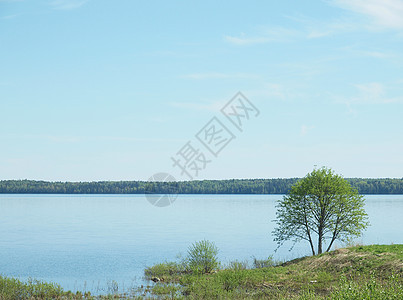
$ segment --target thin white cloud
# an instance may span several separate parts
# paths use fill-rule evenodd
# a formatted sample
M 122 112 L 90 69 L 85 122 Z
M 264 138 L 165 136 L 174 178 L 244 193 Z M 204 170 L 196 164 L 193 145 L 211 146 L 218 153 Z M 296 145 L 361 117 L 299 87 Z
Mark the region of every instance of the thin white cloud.
M 22 14 L 15 14 L 11 15 L 1 16 L 0 19 L 5 20 L 13 19 L 21 15 Z
M 370 82 L 372 83 L 358 84 L 354 85 L 357 90 L 356 96 L 351 97 L 347 98 L 337 97 L 336 98 L 338 102 L 342 102 L 346 104 L 350 111 L 352 110 L 351 107 L 352 104 L 385 104 L 399 102 L 403 102 L 403 97 L 389 97 L 387 94 L 387 89 L 382 83 L 376 82 Z
M 385 98 L 385 90 L 384 86 L 380 83 L 374 82 L 371 83 L 361 84 L 354 85 L 358 90 L 358 96 L 351 99 L 355 102 L 372 103 L 385 103 L 394 102 L 393 99 Z
M 300 14 L 295 16 L 286 16 L 286 18 L 291 20 L 299 24 L 298 29 L 300 33 L 301 37 L 309 39 L 315 39 L 322 38 L 345 32 L 350 32 L 362 27 L 362 25 L 355 20 L 353 21 L 350 19 L 344 17 L 340 17 L 336 19 L 324 20 L 319 19 L 305 16 Z
M 97 137 L 92 137 L 86 138 L 90 141 L 111 142 L 155 142 L 159 143 L 164 142 L 180 142 L 184 141 L 181 139 L 161 138 L 136 138 L 132 137 L 116 136 L 99 136 Z
M 226 101 L 222 100 L 224 101 L 206 102 L 202 102 L 198 103 L 194 102 L 171 102 L 170 105 L 177 108 L 194 110 L 199 111 L 205 111 L 216 112 L 220 111 L 223 106 L 225 105 Z
M 241 35 L 240 37 L 228 36 L 224 36 L 225 41 L 235 45 L 246 45 L 261 44 L 266 43 L 270 41 L 268 38 L 264 37 L 246 37 Z
M 278 99 L 284 100 L 288 99 L 292 97 L 292 94 L 288 88 L 280 84 L 276 83 L 263 83 L 259 88 L 246 90 L 245 93 L 246 94 L 250 97 L 257 98 L 262 98 L 267 100 Z
M 0 16 L 0 20 L 8 20 L 13 19 L 23 14 L 21 13 L 16 13 L 18 14 L 14 14 L 8 15 Z M 25 0 L 0 0 L 0 3 L 9 3 L 22 2 Z
M 55 143 L 76 143 L 84 141 L 83 137 L 75 136 L 67 136 L 57 135 L 37 134 L 17 135 L 11 134 L 13 135 L 3 136 L 1 137 L 4 138 L 10 137 L 14 139 L 21 139 L 34 140 L 38 140 Z
M 39 135 L 32 134 L 28 135 L 0 135 L 1 139 L 14 138 L 32 140 L 39 140 L 47 142 L 56 143 L 68 143 L 66 144 L 75 143 L 101 142 L 152 142 L 183 141 L 180 139 L 156 138 L 140 138 L 124 136 L 75 136 L 55 135 L 37 134 Z
M 345 112 L 349 115 L 357 115 L 357 111 L 354 109 L 352 107 L 350 102 L 346 101 L 345 103 L 347 108 L 347 112 Z
M 380 51 L 378 46 L 376 49 L 367 49 L 363 50 L 359 44 L 352 44 L 354 45 L 350 45 L 338 48 L 338 50 L 352 54 L 356 56 L 363 57 L 363 56 L 368 57 L 380 59 L 393 59 L 397 58 L 401 55 L 400 54 L 390 51 L 389 48 L 386 52 L 384 48 Z
M 391 54 L 386 53 L 377 51 L 363 51 L 362 53 L 367 56 L 373 57 L 376 58 L 386 58 L 391 57 Z
M 89 1 L 90 0 L 53 0 L 55 1 L 51 1 L 50 4 L 53 9 L 60 10 L 70 10 L 79 8 Z
M 350 115 L 356 115 L 360 112 L 358 108 L 362 105 L 388 105 L 392 103 L 403 103 L 403 96 L 398 96 L 392 97 L 388 95 L 389 88 L 383 84 L 378 82 L 370 82 L 372 83 L 355 84 L 356 92 L 354 96 L 344 96 L 329 94 L 329 96 L 333 98 L 336 103 L 341 103 L 345 105 L 347 109 L 346 113 Z
M 212 72 L 209 72 L 205 73 L 198 73 L 188 74 L 184 76 L 183 77 L 183 78 L 199 80 L 212 79 L 257 79 L 258 77 L 257 75 L 245 73 L 226 73 Z
M 300 129 L 300 136 L 305 136 L 309 133 L 308 132 L 315 128 L 314 126 L 310 126 L 303 124 Z
M 327 36 L 331 35 L 333 33 L 329 30 L 324 31 L 322 30 L 316 29 L 312 29 L 312 30 L 308 32 L 307 37 L 309 39 L 321 38 Z
M 379 30 L 379 23 L 384 27 L 397 28 L 403 28 L 403 0 L 325 0 L 329 3 L 346 10 L 365 15 L 372 18 L 378 27 L 369 26 L 357 18 L 353 18 L 344 15 L 330 20 L 321 20 L 301 15 L 285 17 L 299 24 L 293 28 L 279 27 L 264 27 L 258 28 L 257 32 L 251 34 L 247 34 L 243 32 L 238 35 L 225 35 L 224 40 L 229 43 L 240 46 L 244 46 L 277 42 L 290 42 L 305 39 L 312 39 L 325 38 L 337 34 L 365 29 Z
M 262 44 L 272 42 L 284 42 L 292 40 L 301 35 L 302 34 L 298 31 L 280 27 L 273 28 L 261 28 L 259 33 L 255 36 L 249 36 L 244 33 L 242 33 L 238 36 L 225 35 L 224 38 L 225 41 L 232 44 L 241 46 L 258 44 Z
M 399 29 L 403 29 L 403 0 L 334 0 L 333 3 L 340 7 L 366 16 L 372 19 L 374 24 L 386 28 Z
M 162 117 L 153 116 L 151 117 L 146 118 L 147 121 L 154 123 L 166 123 L 167 121 L 167 119 Z

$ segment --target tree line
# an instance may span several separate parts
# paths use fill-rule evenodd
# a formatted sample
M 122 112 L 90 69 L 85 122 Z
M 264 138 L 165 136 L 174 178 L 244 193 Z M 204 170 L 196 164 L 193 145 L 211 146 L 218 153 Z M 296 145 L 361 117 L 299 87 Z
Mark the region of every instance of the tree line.
M 299 178 L 281 178 L 279 179 L 242 179 L 220 180 L 207 180 L 167 182 L 129 181 L 110 181 L 88 182 L 56 182 L 25 180 L 6 180 L 0 181 L 0 193 L 5 194 L 76 194 L 137 194 L 152 193 L 205 194 L 284 194 L 288 193 L 292 185 L 297 182 Z M 399 179 L 384 178 L 380 179 L 356 178 L 348 178 L 347 181 L 362 194 L 403 194 L 403 178 Z

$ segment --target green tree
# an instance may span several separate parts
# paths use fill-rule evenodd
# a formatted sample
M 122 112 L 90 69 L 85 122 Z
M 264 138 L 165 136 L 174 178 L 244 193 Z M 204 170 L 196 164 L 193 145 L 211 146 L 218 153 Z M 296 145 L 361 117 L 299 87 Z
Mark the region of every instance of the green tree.
M 330 169 L 324 167 L 314 170 L 292 186 L 290 191 L 282 200 L 278 201 L 276 217 L 276 221 L 277 226 L 273 232 L 274 238 L 279 247 L 287 240 L 291 240 L 295 243 L 301 240 L 308 240 L 313 254 L 315 256 L 314 238 L 317 238 L 317 254 L 323 253 L 322 246 L 325 241 L 329 239 L 329 243 L 326 252 L 330 250 L 335 240 L 345 242 L 354 237 L 360 236 L 362 232 L 369 224 L 367 221 L 368 217 L 364 209 L 364 198 L 342 177 L 336 174 Z

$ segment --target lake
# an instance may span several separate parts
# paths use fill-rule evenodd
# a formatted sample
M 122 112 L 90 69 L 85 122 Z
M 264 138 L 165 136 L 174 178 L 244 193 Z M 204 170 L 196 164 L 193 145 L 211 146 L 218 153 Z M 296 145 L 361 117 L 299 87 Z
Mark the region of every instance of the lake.
M 171 206 L 160 208 L 151 205 L 143 195 L 0 195 L 0 274 L 19 278 L 25 280 L 29 277 L 58 283 L 67 290 L 91 291 L 96 294 L 111 292 L 116 281 L 121 292 L 145 283 L 143 273 L 144 267 L 168 260 L 175 260 L 179 254 L 186 255 L 186 250 L 193 242 L 204 239 L 214 241 L 220 250 L 219 257 L 222 262 L 227 263 L 232 260 L 251 260 L 253 256 L 257 258 L 266 258 L 272 254 L 277 259 L 286 260 L 310 254 L 308 242 L 300 242 L 289 252 L 291 244 L 287 244 L 274 253 L 276 246 L 271 235 L 274 225 L 276 200 L 281 199 L 282 195 L 179 195 L 177 199 Z M 357 242 L 365 244 L 380 244 L 403 243 L 403 195 L 366 195 L 366 210 L 370 218 L 371 225 Z

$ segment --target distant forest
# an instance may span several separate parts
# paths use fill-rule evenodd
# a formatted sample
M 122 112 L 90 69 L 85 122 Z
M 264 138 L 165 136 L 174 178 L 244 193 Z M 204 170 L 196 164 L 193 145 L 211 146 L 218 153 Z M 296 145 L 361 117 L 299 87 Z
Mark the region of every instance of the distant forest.
M 292 185 L 300 179 L 296 178 L 289 178 L 287 179 L 243 179 L 221 180 L 210 180 L 192 181 L 170 182 L 124 181 L 79 182 L 54 182 L 23 180 L 10 180 L 0 181 L 0 193 L 5 194 L 110 194 L 137 194 L 152 193 L 205 194 L 283 194 L 287 193 Z M 386 178 L 382 179 L 347 178 L 351 185 L 357 189 L 362 194 L 403 194 L 403 179 L 390 179 Z

